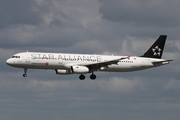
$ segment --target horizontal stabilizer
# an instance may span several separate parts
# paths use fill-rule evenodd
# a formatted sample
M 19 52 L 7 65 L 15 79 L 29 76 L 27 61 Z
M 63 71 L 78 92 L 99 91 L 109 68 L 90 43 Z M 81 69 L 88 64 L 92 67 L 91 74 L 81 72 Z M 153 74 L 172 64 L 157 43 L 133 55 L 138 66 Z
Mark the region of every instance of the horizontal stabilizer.
M 155 64 L 153 65 L 158 64 L 170 64 L 168 63 L 175 60 L 163 60 L 161 61 L 152 61 L 152 64 Z

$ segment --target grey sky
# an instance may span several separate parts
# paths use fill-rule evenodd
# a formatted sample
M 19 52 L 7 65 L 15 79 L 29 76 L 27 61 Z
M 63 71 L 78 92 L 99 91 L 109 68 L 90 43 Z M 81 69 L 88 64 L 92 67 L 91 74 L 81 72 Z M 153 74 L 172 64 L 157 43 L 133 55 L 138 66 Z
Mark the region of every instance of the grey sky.
M 180 118 L 179 112 L 180 110 L 180 98 L 179 94 L 180 90 L 180 77 L 179 73 L 180 69 L 179 63 L 180 41 L 180 21 L 180 1 L 176 0 L 171 1 L 165 0 L 128 0 L 124 1 L 120 0 L 31 0 L 18 0 L 14 1 L 0 0 L 0 55 L 1 53 L 0 62 L 1 65 L 0 70 L 0 120 L 10 120 L 14 119 L 23 120 L 41 119 L 48 120 L 73 120 L 93 120 L 117 120 L 121 119 L 126 120 L 150 120 L 154 119 L 159 120 L 176 120 Z M 28 70 L 28 78 L 22 78 L 23 69 L 12 68 L 6 65 L 5 61 L 15 53 L 27 51 L 59 52 L 76 53 L 106 54 L 127 55 L 142 55 L 160 34 L 167 34 L 168 36 L 164 51 L 163 58 L 176 60 L 168 65 L 143 71 L 132 72 L 128 73 L 97 73 L 97 80 L 92 81 L 88 78 L 84 81 L 78 80 L 78 75 L 74 75 L 66 76 L 56 75 L 54 71 L 46 70 Z

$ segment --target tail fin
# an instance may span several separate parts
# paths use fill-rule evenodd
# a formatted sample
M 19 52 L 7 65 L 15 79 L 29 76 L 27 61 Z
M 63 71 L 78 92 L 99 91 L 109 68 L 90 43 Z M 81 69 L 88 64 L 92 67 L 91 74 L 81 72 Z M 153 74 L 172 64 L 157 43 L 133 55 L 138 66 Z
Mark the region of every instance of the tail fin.
M 160 35 L 159 37 L 154 43 L 147 51 L 148 52 L 143 53 L 145 54 L 140 57 L 156 58 L 160 58 L 159 59 L 162 57 L 164 46 L 166 41 L 167 35 Z

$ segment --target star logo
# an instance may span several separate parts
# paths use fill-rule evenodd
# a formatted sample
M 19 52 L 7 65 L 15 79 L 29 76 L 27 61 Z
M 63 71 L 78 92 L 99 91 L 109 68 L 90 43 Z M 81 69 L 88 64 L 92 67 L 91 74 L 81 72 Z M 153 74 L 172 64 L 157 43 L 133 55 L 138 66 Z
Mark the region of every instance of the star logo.
M 157 55 L 160 56 L 161 55 L 161 51 L 162 51 L 157 45 L 156 47 L 152 49 L 152 50 L 154 54 L 152 55 L 157 56 Z

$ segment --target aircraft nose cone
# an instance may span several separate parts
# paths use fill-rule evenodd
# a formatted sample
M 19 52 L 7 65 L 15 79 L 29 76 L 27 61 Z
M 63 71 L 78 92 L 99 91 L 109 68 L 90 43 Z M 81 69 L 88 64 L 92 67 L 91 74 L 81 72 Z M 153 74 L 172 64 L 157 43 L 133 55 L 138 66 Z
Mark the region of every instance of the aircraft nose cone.
M 14 62 L 10 59 L 6 60 L 6 62 L 7 65 L 12 65 L 13 63 Z

